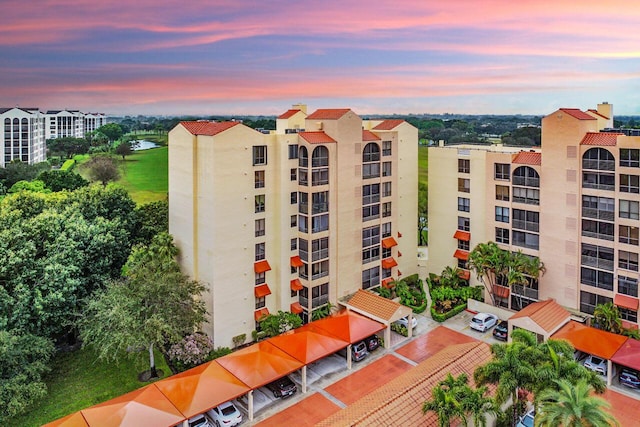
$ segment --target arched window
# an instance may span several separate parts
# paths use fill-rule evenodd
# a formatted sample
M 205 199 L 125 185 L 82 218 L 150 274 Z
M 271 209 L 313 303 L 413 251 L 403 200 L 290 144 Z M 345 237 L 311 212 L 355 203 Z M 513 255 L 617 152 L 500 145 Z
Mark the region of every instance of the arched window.
M 608 150 L 601 148 L 593 148 L 588 150 L 584 153 L 582 161 L 583 165 L 583 169 L 602 170 L 611 171 L 615 170 L 615 161 L 614 157 Z
M 328 149 L 323 146 L 319 146 L 314 149 L 312 156 L 312 167 L 325 167 L 329 165 L 329 158 Z
M 324 146 L 319 146 L 314 149 L 312 156 L 312 186 L 325 185 L 329 183 L 329 154 L 328 149 Z
M 380 149 L 377 143 L 369 143 L 364 147 L 363 154 L 363 166 L 362 175 L 363 179 L 378 177 L 380 176 Z
M 300 146 L 298 150 L 299 167 L 304 167 L 304 168 L 308 167 L 308 152 L 305 146 Z
M 513 173 L 513 185 L 518 185 L 523 186 L 534 187 L 538 188 L 539 186 L 540 176 L 536 170 L 528 166 L 522 166 L 515 169 Z

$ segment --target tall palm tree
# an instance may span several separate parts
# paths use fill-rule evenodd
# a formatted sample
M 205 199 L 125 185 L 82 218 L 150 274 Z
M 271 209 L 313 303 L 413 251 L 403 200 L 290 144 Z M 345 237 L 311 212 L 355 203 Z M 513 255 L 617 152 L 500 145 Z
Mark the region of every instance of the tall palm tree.
M 462 400 L 464 397 L 461 393 L 461 388 L 467 385 L 468 378 L 464 373 L 455 378 L 449 373 L 445 379 L 432 389 L 432 396 L 430 400 L 424 402 L 422 410 L 424 414 L 432 410 L 438 416 L 438 427 L 449 427 L 452 421 L 458 419 L 462 421 L 466 427 L 466 419 L 465 412 L 463 408 Z
M 535 426 L 590 427 L 608 427 L 612 425 L 619 425 L 616 419 L 606 411 L 610 406 L 607 402 L 600 398 L 591 395 L 592 387 L 584 381 L 580 381 L 575 385 L 564 379 L 557 382 L 558 389 L 549 389 L 540 393 L 539 399 L 541 403 L 538 413 L 535 419 Z
M 482 282 L 494 305 L 496 305 L 496 300 L 494 294 L 494 287 L 497 283 L 497 279 L 506 272 L 508 252 L 499 248 L 495 242 L 479 243 L 469 254 L 467 265 L 470 269 L 474 270 L 478 279 Z
M 470 393 L 463 401 L 463 409 L 468 418 L 472 419 L 474 427 L 487 427 L 487 414 L 497 414 L 499 408 L 497 406 L 492 398 L 487 396 L 488 388 L 486 387 L 481 387 L 474 390 L 469 388 Z

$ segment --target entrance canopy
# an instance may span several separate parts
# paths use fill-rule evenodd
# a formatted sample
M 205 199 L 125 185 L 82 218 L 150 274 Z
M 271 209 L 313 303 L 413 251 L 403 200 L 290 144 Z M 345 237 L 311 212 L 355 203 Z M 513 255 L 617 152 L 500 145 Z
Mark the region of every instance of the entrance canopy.
M 233 399 L 248 392 L 250 388 L 234 376 L 214 360 L 155 383 L 158 388 L 186 418 L 190 418 L 222 403 Z
M 338 338 L 351 344 L 361 341 L 365 338 L 385 329 L 385 325 L 349 310 L 344 310 L 334 315 L 312 322 L 315 327 L 319 328 Z
M 620 348 L 614 355 L 611 360 L 615 363 L 640 371 L 640 341 L 633 339 L 629 338 Z
M 344 305 L 349 309 L 357 312 L 385 324 L 395 321 L 403 317 L 408 316 L 412 313 L 412 309 L 396 302 L 371 292 L 362 290 L 358 290 Z
M 560 329 L 565 324 L 570 320 L 570 313 L 550 298 L 549 300 L 532 303 L 508 319 L 511 326 L 521 328 L 535 333 L 544 336 L 545 340 L 548 339 L 549 335 Z
M 596 328 L 586 326 L 575 321 L 570 321 L 550 338 L 556 339 L 564 339 L 570 342 L 577 350 L 600 357 L 604 359 L 611 359 L 616 352 L 620 349 L 628 338 L 623 336 L 604 331 Z
M 327 331 L 314 326 L 314 322 L 308 324 L 275 337 L 269 339 L 268 341 L 288 354 L 306 365 L 332 354 L 341 349 L 348 346 L 349 342 L 336 337 L 332 335 Z

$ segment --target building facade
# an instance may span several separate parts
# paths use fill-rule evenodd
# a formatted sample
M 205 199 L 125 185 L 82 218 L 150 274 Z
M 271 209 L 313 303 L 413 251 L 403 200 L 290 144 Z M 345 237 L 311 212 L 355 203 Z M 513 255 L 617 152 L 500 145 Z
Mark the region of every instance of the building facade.
M 42 162 L 46 160 L 45 125 L 45 119 L 43 114 L 36 108 L 0 108 L 0 123 L 2 123 L 0 138 L 2 142 L 3 154 L 0 160 L 0 168 L 13 161 L 16 160 L 31 164 Z
M 237 122 L 183 122 L 169 132 L 169 229 L 181 251 L 181 262 L 185 272 L 210 287 L 205 299 L 211 318 L 205 328 L 217 345 L 231 346 L 233 337 L 243 334 L 250 338 L 261 316 L 281 310 L 299 314 L 305 322 L 311 320 L 313 312 L 361 289 L 374 288 L 417 271 L 415 252 L 417 244 L 417 129 L 402 120 L 364 121 L 350 109 L 318 110 L 308 115 L 304 105 L 297 105 L 277 118 L 275 132 L 263 134 Z
M 530 281 L 529 286 L 515 286 L 494 292 L 500 305 L 518 310 L 535 301 L 553 298 L 561 305 L 577 313 L 593 314 L 596 304 L 615 302 L 626 325 L 638 326 L 638 279 L 640 179 L 640 137 L 612 129 L 613 109 L 611 104 L 603 103 L 596 110 L 560 109 L 542 119 L 542 147 L 531 150 L 511 147 L 462 145 L 429 148 L 429 245 L 431 249 L 428 270 L 438 275 L 445 266 L 457 265 L 464 270 L 463 275 L 476 285 L 477 280 L 466 268 L 467 255 L 477 244 L 494 241 L 503 249 L 538 257 L 545 263 L 546 273 L 537 281 Z
M 46 139 L 53 139 L 67 137 L 84 138 L 86 133 L 97 130 L 98 128 L 107 123 L 107 116 L 101 113 L 84 113 L 77 110 L 50 110 L 45 113 L 46 121 Z

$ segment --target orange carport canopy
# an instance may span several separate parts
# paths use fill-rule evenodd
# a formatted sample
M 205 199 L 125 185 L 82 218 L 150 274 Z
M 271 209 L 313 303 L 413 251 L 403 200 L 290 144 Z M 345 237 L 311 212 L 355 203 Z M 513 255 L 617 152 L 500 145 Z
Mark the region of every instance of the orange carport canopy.
M 214 360 L 203 364 L 155 383 L 157 387 L 185 417 L 190 418 L 220 404 L 233 399 L 248 392 L 250 388 L 226 370 Z
M 302 367 L 303 363 L 299 361 L 272 344 L 268 341 L 262 341 L 217 359 L 216 360 L 219 364 L 244 383 L 253 389 L 260 387 L 286 375 Z
M 345 309 L 335 315 L 324 318 L 311 323 L 316 327 L 324 330 L 330 334 L 339 338 L 352 344 L 360 341 L 367 337 L 385 329 L 385 325 L 349 310 Z
M 332 354 L 348 345 L 349 343 L 330 334 L 326 331 L 315 326 L 313 322 L 275 337 L 269 339 L 268 341 L 301 362 L 306 365 Z
M 554 339 L 564 339 L 570 342 L 577 350 L 606 359 L 611 359 L 616 352 L 620 349 L 627 339 L 626 337 L 608 332 L 595 328 L 586 326 L 575 321 L 570 321 L 551 337 Z
M 612 362 L 640 371 L 640 341 L 638 340 L 629 338 L 622 346 L 614 355 L 611 359 Z
M 108 401 L 80 411 L 91 427 L 106 427 L 129 426 L 134 427 L 145 426 L 170 427 L 182 422 L 185 418 L 158 388 L 152 384 Z
M 88 427 L 89 425 L 84 418 L 80 411 L 75 413 L 59 419 L 50 423 L 44 425 L 43 427 Z

